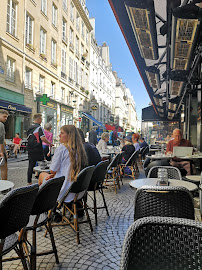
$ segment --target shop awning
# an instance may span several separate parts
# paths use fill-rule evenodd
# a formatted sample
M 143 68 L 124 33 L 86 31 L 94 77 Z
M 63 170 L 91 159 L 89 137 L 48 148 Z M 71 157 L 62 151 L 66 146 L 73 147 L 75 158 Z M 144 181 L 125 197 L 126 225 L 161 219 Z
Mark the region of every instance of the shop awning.
M 3 108 L 10 111 L 16 111 L 26 113 L 32 113 L 32 109 L 23 105 L 18 104 L 10 102 L 4 101 L 5 100 L 0 100 L 0 108 Z
M 82 115 L 88 119 L 93 121 L 96 125 L 103 127 L 105 129 L 106 129 L 104 125 L 93 117 L 93 116 L 84 112 L 82 112 Z
M 142 111 L 142 121 L 145 122 L 162 121 L 177 121 L 181 120 L 179 119 L 179 115 L 171 120 L 167 120 L 169 119 L 166 117 L 159 117 L 155 112 L 153 106 L 148 106 L 150 107 L 143 108 Z

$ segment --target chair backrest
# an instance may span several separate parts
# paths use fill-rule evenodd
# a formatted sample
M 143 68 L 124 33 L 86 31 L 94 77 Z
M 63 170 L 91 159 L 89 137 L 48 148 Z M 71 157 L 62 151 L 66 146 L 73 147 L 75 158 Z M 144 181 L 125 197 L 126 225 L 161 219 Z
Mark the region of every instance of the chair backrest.
M 92 177 L 93 173 L 95 169 L 95 167 L 94 165 L 92 166 L 87 167 L 80 172 L 77 177 L 77 180 L 74 182 L 73 183 L 70 188 L 69 191 L 70 192 L 77 193 L 75 194 L 85 191 L 87 191 L 88 187 Z
M 64 175 L 63 177 L 55 178 L 49 180 L 42 184 L 37 195 L 33 208 L 31 212 L 32 215 L 38 215 L 42 213 L 46 212 L 52 209 L 56 206 L 57 199 L 62 186 L 65 179 Z
M 89 186 L 93 186 L 97 183 L 103 182 L 104 181 L 107 170 L 108 164 L 109 166 L 109 161 L 107 160 L 103 161 L 102 161 L 97 164 L 94 171 L 91 179 L 90 184 Z
M 145 147 L 141 147 L 143 148 L 140 148 L 139 153 L 142 157 L 142 154 L 145 149 Z
M 192 219 L 194 220 L 194 205 L 192 195 L 189 190 L 183 187 L 163 186 L 144 186 L 136 191 L 135 197 L 134 218 L 135 220 L 143 217 L 152 216 L 174 217 Z
M 27 225 L 32 208 L 36 197 L 38 192 L 39 187 L 38 184 L 34 184 L 36 185 L 27 186 L 12 190 L 0 201 L 0 215 L 1 219 L 0 224 L 0 239 L 3 239 L 12 234 L 16 232 Z
M 119 160 L 121 154 L 120 153 L 118 154 L 113 158 L 111 162 L 108 166 L 107 170 L 111 169 L 109 168 L 117 167 Z
M 144 149 L 143 153 L 142 151 L 142 157 L 146 157 L 144 156 L 149 153 L 149 146 L 146 146 Z
M 158 169 L 161 168 L 167 169 L 168 177 L 169 179 L 173 179 L 182 180 L 182 177 L 179 169 L 175 167 L 169 166 L 155 166 L 151 168 L 148 173 L 147 177 L 150 178 L 157 178 L 158 176 Z
M 125 237 L 121 257 L 120 270 L 129 270 L 136 269 L 147 270 L 145 269 L 165 270 L 192 269 L 196 270 L 201 269 L 202 263 L 201 249 L 202 243 L 202 223 L 185 219 L 162 217 L 146 217 L 138 220 L 131 225 L 128 230 Z
M 136 151 L 135 150 L 127 161 L 125 165 L 128 166 L 132 165 L 135 160 L 136 162 L 137 158 L 138 160 L 139 150 Z

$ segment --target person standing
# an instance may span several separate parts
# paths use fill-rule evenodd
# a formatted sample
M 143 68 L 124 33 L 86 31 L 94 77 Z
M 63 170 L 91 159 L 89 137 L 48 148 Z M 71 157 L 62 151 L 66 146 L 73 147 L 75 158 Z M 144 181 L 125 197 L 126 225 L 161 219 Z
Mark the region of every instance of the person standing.
M 51 131 L 52 127 L 51 123 L 46 123 L 44 127 L 44 132 L 45 136 L 48 140 L 49 141 L 52 143 L 53 141 L 53 133 Z M 45 158 L 47 161 L 51 161 L 51 149 L 50 144 L 49 146 L 46 142 L 42 142 L 42 145 L 44 153 Z
M 91 143 L 95 145 L 96 147 L 97 141 L 97 133 L 95 129 L 96 129 L 96 127 L 92 127 L 91 131 L 89 133 L 89 143 Z
M 7 180 L 7 171 L 8 173 L 7 164 L 7 156 L 5 148 L 5 130 L 4 123 L 6 122 L 9 115 L 9 114 L 6 110 L 2 109 L 0 109 L 0 157 L 4 158 L 5 160 L 4 165 L 0 167 L 1 171 L 1 179 L 6 180 Z
M 28 140 L 28 145 L 27 147 L 28 151 L 28 155 L 29 163 L 27 175 L 28 183 L 30 186 L 32 183 L 32 177 L 33 169 L 37 161 L 40 161 L 44 159 L 43 149 L 42 146 L 42 142 L 44 142 L 51 146 L 53 146 L 51 142 L 45 137 L 44 131 L 40 124 L 41 124 L 42 120 L 42 115 L 39 113 L 38 113 L 34 115 L 33 119 L 33 123 L 30 127 L 27 132 Z

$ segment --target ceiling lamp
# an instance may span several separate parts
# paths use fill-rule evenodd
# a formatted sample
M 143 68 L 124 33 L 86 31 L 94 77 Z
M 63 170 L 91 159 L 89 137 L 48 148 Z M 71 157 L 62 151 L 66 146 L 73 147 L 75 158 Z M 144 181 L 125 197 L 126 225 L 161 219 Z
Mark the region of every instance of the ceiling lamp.
M 160 107 L 157 108 L 158 112 L 163 113 L 164 111 L 164 109 L 162 108 L 158 108 Z
M 163 113 L 159 113 L 160 118 L 161 117 L 164 117 L 164 114 Z
M 146 71 L 146 74 L 150 85 L 154 91 L 160 88 L 160 77 L 159 70 L 155 67 L 148 67 Z
M 153 97 L 155 102 L 157 106 L 162 107 L 163 107 L 163 103 L 162 98 L 158 95 L 159 96 L 155 96 Z
M 169 102 L 168 105 L 168 109 L 172 111 L 176 111 L 177 104 L 175 103 Z
M 173 119 L 173 118 L 175 114 L 172 112 L 168 112 L 168 118 L 169 120 Z
M 158 54 L 157 37 L 156 26 L 155 15 L 154 4 L 153 0 L 148 0 L 144 1 L 140 0 L 124 0 L 126 8 L 132 27 L 141 55 L 143 58 L 153 60 L 157 60 L 159 56 Z
M 192 4 L 187 5 L 175 8 L 173 11 L 172 29 L 171 42 L 171 69 L 178 70 L 186 70 L 189 68 L 190 60 L 191 60 L 190 56 L 192 52 L 199 27 L 202 16 L 202 10 L 198 7 Z

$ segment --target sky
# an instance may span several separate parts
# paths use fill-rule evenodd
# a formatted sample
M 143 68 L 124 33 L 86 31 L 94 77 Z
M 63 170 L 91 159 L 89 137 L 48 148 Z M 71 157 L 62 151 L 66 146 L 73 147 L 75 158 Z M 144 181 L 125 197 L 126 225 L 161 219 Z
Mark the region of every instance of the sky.
M 91 17 L 95 17 L 95 34 L 98 45 L 102 45 L 105 41 L 109 47 L 110 53 L 110 61 L 112 64 L 113 71 L 117 71 L 118 75 L 130 90 L 134 98 L 136 104 L 136 108 L 138 119 L 141 120 L 142 108 L 147 107 L 150 101 L 150 99 L 140 76 L 134 61 L 131 55 L 127 45 L 120 29 L 110 6 L 108 0 L 86 0 L 86 5 L 89 11 Z

